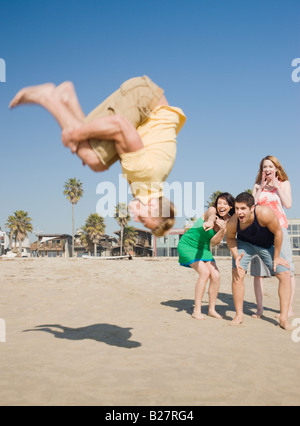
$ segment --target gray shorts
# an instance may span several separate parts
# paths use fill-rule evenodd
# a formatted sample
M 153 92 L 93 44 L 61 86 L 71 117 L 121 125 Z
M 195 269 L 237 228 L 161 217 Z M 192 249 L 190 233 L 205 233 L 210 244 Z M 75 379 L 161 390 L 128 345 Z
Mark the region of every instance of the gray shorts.
M 295 269 L 293 261 L 292 250 L 290 239 L 290 237 L 286 228 L 282 228 L 283 234 L 283 241 L 281 251 L 285 259 L 289 262 L 290 266 L 291 276 L 294 276 Z M 251 276 L 271 277 L 269 270 L 265 264 L 257 254 L 252 259 L 250 269 Z
M 247 242 L 242 241 L 237 238 L 237 246 L 239 255 L 243 253 L 244 255 L 240 262 L 240 266 L 247 272 L 248 266 L 254 256 L 258 255 L 259 257 L 264 263 L 270 275 L 269 276 L 291 270 L 281 265 L 278 265 L 274 273 L 273 266 L 274 250 L 274 246 L 267 248 L 260 247 Z M 236 268 L 235 260 L 232 258 L 232 264 L 233 268 Z M 281 251 L 280 255 L 283 259 L 287 260 Z

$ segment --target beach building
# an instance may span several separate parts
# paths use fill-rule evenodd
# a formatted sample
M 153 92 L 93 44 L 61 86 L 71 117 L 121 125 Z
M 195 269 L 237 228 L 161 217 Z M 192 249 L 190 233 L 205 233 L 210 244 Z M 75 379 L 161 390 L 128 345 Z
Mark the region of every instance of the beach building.
M 119 230 L 113 233 L 118 237 L 110 236 L 105 234 L 101 236 L 97 245 L 97 256 L 106 257 L 115 256 L 119 256 L 121 251 L 120 240 L 120 235 L 121 231 Z M 152 241 L 152 233 L 148 231 L 136 228 L 134 228 L 137 234 L 136 242 L 132 249 L 131 254 L 134 256 L 139 256 L 143 257 L 152 256 L 153 252 Z M 75 254 L 77 257 L 81 257 L 84 255 L 94 255 L 94 246 L 90 246 L 89 251 L 82 243 L 80 239 L 80 235 L 79 234 L 75 236 Z M 123 255 L 125 254 L 125 250 L 123 246 Z
M 10 239 L 7 233 L 3 231 L 0 230 L 0 256 L 2 256 L 8 254 L 13 254 L 13 256 L 18 256 L 16 255 L 23 257 L 30 257 L 31 254 L 29 238 L 25 238 L 22 242 L 16 241 L 13 243 L 13 247 L 11 247 L 11 244 Z
M 300 219 L 288 219 L 288 231 L 291 239 L 291 243 L 293 251 L 293 255 L 296 256 L 300 256 Z
M 106 257 L 108 256 L 112 256 L 114 248 L 118 246 L 117 238 L 104 234 L 100 238 L 97 244 L 96 251 L 97 249 L 97 256 L 102 256 Z M 93 244 L 88 248 L 83 244 L 80 238 L 80 234 L 76 234 L 75 237 L 74 251 L 76 257 L 81 257 L 84 255 L 94 255 L 94 246 Z
M 67 258 L 72 256 L 72 236 L 68 234 L 37 234 L 38 240 L 31 244 L 30 249 L 32 257 L 56 257 Z M 117 237 L 104 234 L 100 237 L 96 247 L 97 253 L 96 255 L 101 257 L 116 256 L 120 255 L 120 231 L 116 231 L 115 233 Z M 148 231 L 136 228 L 137 235 L 137 239 L 131 253 L 135 256 L 153 256 L 152 233 Z M 78 232 L 74 238 L 74 251 L 75 257 L 81 257 L 84 255 L 90 255 L 94 256 L 94 244 L 91 244 L 90 247 L 86 247 L 82 242 L 80 238 L 80 233 Z M 25 246 L 23 248 L 24 251 Z
M 134 256 L 145 257 L 152 257 L 153 255 L 153 233 L 144 229 L 134 228 L 137 234 L 137 237 L 135 245 L 133 246 L 131 254 Z M 115 231 L 117 232 L 113 232 L 118 236 L 118 242 L 117 246 L 113 248 L 113 255 L 118 256 L 116 255 L 120 255 L 120 235 L 121 231 Z M 123 255 L 124 253 L 124 248 L 123 250 Z
M 178 257 L 178 252 L 177 248 L 180 239 L 185 232 L 185 228 L 173 228 L 168 235 L 161 237 L 153 237 L 154 240 L 153 245 L 154 245 L 153 250 L 153 255 L 156 257 Z
M 10 248 L 10 243 L 9 238 L 6 232 L 0 230 L 0 256 L 4 255 Z
M 31 246 L 29 238 L 25 238 L 21 243 L 18 241 L 15 242 L 14 246 L 13 246 L 15 250 L 21 254 L 21 257 L 30 257 L 31 255 Z
M 32 243 L 30 248 L 32 256 L 37 257 L 54 257 L 69 258 L 72 254 L 72 236 L 68 234 L 41 234 L 36 236 L 39 238 L 36 242 Z M 117 243 L 117 238 L 104 234 L 99 240 L 97 247 L 97 255 L 102 256 L 110 256 L 113 248 Z M 80 239 L 80 235 L 76 234 L 74 238 L 74 249 L 75 257 L 81 257 L 84 255 L 94 254 L 94 245 L 89 248 L 83 245 Z
M 32 243 L 30 247 L 31 253 L 33 257 L 59 257 L 66 258 L 71 256 L 72 250 L 72 236 L 68 234 L 37 234 L 38 241 Z

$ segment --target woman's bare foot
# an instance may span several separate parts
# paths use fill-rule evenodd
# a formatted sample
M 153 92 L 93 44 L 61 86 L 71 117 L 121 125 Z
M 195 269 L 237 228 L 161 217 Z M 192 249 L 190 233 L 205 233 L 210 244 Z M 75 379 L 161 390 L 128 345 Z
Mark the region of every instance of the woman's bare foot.
M 10 103 L 9 108 L 13 108 L 19 105 L 28 103 L 31 104 L 39 104 L 43 107 L 44 99 L 52 95 L 55 89 L 55 85 L 51 83 L 47 83 L 40 85 L 34 86 L 21 89 L 13 99 Z
M 252 318 L 259 319 L 263 316 L 263 309 L 258 308 L 257 311 L 257 313 L 252 315 Z
M 196 311 L 194 311 L 192 315 L 192 319 L 193 318 L 197 320 L 205 320 L 205 316 L 200 312 Z
M 224 318 L 213 309 L 209 309 L 208 315 L 214 318 L 218 319 L 222 319 Z

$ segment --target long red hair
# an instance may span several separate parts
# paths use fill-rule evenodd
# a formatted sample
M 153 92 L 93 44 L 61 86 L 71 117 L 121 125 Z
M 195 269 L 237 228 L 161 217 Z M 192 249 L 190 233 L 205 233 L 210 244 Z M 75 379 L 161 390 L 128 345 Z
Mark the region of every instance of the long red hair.
M 278 180 L 283 182 L 288 180 L 288 177 L 282 166 L 280 162 L 276 157 L 269 155 L 262 159 L 260 163 L 259 170 L 255 183 L 258 184 L 260 183 L 262 179 L 263 165 L 264 161 L 267 160 L 271 161 L 278 170 L 277 171 L 277 176 Z

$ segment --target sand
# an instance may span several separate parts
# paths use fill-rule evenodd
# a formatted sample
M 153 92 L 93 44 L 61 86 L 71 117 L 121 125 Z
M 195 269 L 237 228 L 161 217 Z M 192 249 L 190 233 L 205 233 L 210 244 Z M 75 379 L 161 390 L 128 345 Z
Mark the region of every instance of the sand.
M 177 259 L 136 258 L 131 260 L 40 259 L 0 260 L 1 289 L 0 316 L 6 323 L 6 342 L 0 343 L 0 406 L 30 405 L 49 406 L 56 405 L 145 406 L 264 405 L 300 405 L 300 344 L 292 340 L 300 336 L 300 331 L 293 333 L 281 330 L 275 317 L 279 307 L 276 278 L 265 279 L 265 317 L 259 320 L 251 318 L 251 312 L 255 312 L 255 301 L 251 277 L 246 277 L 245 323 L 237 328 L 228 325 L 235 311 L 231 293 L 231 263 L 229 258 L 219 258 L 217 262 L 221 273 L 221 286 L 217 309 L 226 319 L 218 320 L 208 317 L 204 322 L 191 319 L 196 273 L 177 264 Z M 295 318 L 300 318 L 300 291 L 296 291 Z M 299 285 L 300 259 L 295 258 L 298 289 Z M 204 312 L 207 312 L 207 293 L 204 300 Z

